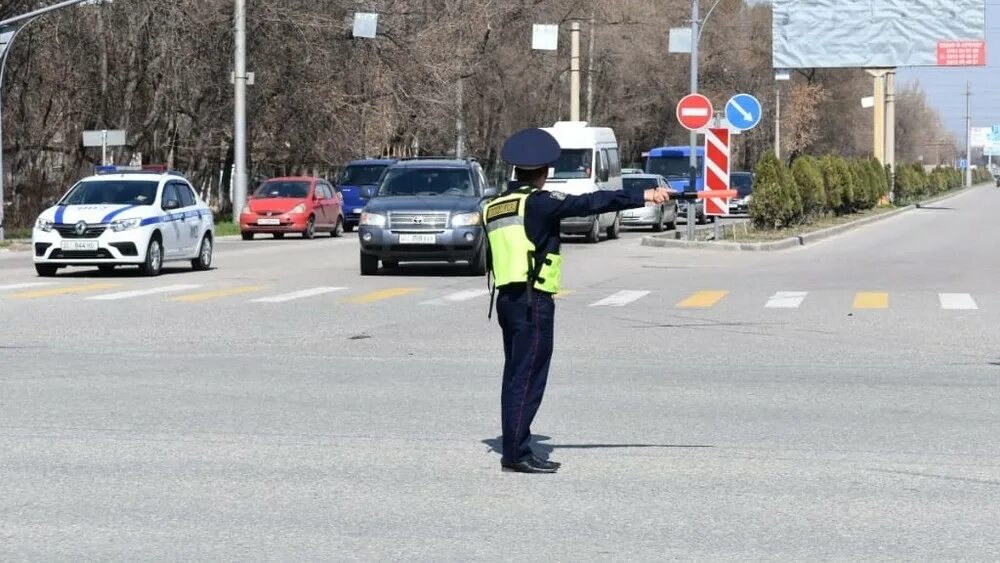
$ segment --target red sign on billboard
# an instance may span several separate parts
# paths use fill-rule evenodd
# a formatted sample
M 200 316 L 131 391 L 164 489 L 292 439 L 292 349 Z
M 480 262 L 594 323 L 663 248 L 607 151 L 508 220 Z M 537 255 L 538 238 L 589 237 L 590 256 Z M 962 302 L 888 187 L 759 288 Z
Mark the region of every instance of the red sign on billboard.
M 986 45 L 985 41 L 939 41 L 937 45 L 937 62 L 938 66 L 986 66 Z
M 705 216 L 724 216 L 729 215 L 729 198 L 724 195 L 730 188 L 730 131 L 726 128 L 709 128 L 706 133 L 705 154 Z

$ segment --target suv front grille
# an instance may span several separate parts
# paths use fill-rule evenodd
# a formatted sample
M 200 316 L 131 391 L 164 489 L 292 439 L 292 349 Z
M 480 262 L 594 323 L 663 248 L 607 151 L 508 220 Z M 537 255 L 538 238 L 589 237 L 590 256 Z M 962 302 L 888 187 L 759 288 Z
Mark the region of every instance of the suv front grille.
M 52 227 L 59 233 L 62 238 L 71 239 L 79 239 L 98 238 L 107 229 L 106 225 L 88 225 L 83 234 L 82 235 L 78 235 L 75 230 L 75 224 L 59 224 Z
M 395 231 L 439 231 L 447 228 L 449 212 L 400 213 L 389 212 L 389 229 Z

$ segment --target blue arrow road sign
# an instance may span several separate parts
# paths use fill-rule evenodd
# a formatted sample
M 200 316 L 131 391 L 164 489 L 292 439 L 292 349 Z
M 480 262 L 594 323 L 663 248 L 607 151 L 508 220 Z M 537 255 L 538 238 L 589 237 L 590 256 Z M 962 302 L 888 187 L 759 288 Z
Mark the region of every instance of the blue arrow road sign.
M 726 106 L 726 117 L 732 127 L 741 130 L 746 130 L 751 129 L 758 125 L 762 117 L 762 107 L 759 101 L 753 96 L 749 94 L 738 94 L 729 100 Z

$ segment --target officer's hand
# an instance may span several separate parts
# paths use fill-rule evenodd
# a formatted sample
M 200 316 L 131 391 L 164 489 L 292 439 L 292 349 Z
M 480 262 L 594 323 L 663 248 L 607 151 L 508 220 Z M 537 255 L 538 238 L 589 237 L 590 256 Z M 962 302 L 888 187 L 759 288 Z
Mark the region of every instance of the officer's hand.
M 649 189 L 644 192 L 645 201 L 649 203 L 659 204 L 670 200 L 669 190 L 665 188 L 657 188 L 655 189 Z

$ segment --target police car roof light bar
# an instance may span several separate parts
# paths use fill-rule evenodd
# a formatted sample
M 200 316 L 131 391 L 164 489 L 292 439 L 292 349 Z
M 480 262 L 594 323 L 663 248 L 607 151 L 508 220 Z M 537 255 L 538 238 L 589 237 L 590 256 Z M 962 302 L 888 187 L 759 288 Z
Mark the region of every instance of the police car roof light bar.
M 95 167 L 95 173 L 99 175 L 114 174 L 165 174 L 184 177 L 184 174 L 175 170 L 168 170 L 165 165 L 123 166 L 125 165 L 101 165 Z

